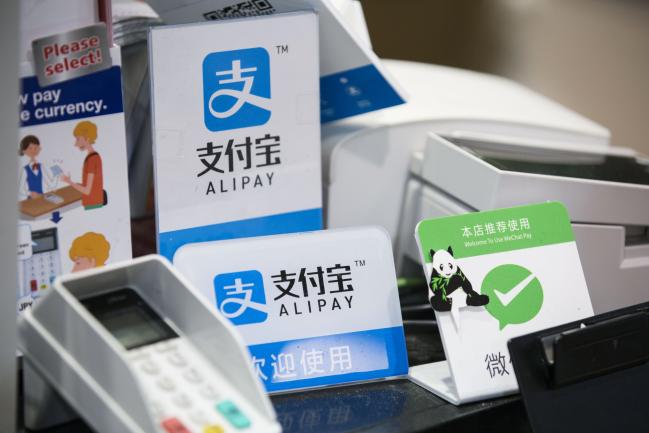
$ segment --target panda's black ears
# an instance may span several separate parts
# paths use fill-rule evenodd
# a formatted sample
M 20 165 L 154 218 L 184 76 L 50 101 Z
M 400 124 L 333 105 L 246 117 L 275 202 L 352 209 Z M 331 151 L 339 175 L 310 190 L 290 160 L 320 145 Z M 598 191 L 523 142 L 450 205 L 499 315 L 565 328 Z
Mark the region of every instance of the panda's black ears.
M 432 249 L 429 250 L 430 258 L 433 259 L 433 257 L 435 253 L 436 252 Z
M 453 256 L 453 251 L 451 246 L 449 246 L 447 250 L 450 255 Z

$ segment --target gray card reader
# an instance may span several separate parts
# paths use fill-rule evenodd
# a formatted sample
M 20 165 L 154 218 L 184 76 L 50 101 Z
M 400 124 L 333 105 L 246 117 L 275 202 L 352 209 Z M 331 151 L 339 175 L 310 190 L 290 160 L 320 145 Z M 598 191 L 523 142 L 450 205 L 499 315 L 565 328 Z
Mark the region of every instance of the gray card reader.
M 120 264 L 80 274 L 72 274 L 57 280 L 51 293 L 44 297 L 35 308 L 27 312 L 19 322 L 20 349 L 24 354 L 27 374 L 38 374 L 97 432 L 220 433 L 277 433 L 281 431 L 269 400 L 252 370 L 247 349 L 231 324 L 217 314 L 166 260 L 157 256 L 149 256 Z M 31 428 L 41 428 L 46 424 L 48 405 L 44 386 L 30 386 L 38 381 L 25 377 L 26 425 Z

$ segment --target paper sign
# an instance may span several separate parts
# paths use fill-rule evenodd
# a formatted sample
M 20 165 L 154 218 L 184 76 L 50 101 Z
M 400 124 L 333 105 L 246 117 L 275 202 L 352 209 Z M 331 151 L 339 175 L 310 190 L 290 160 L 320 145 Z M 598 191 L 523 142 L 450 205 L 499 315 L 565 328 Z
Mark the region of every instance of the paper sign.
M 32 44 L 35 71 L 40 86 L 46 86 L 107 69 L 112 66 L 105 24 L 100 23 L 86 27 L 34 40 Z
M 379 59 L 367 45 L 366 41 L 346 26 L 343 16 L 329 0 L 202 0 L 180 3 L 176 0 L 152 0 L 151 4 L 167 24 L 177 24 L 271 15 L 302 10 L 313 10 L 318 13 L 320 33 L 320 82 L 321 122 L 329 122 L 405 103 L 405 96 L 382 65 Z
M 217 310 L 235 324 L 249 346 L 255 370 L 269 392 L 282 391 L 399 376 L 407 373 L 408 363 L 390 240 L 386 232 L 377 228 L 363 228 L 322 231 L 301 234 L 186 245 L 176 253 L 175 264 Z
M 150 35 L 154 134 L 154 155 L 159 253 L 171 260 L 179 247 L 186 243 L 322 229 L 320 154 L 320 126 L 318 117 L 317 52 L 317 20 L 313 11 L 239 20 L 153 28 Z
M 447 367 L 427 365 L 412 368 L 410 374 L 415 381 L 455 403 L 475 400 L 513 392 L 518 388 L 506 344 L 510 338 L 593 315 L 592 308 L 567 211 L 560 203 L 547 203 L 422 221 L 416 228 L 416 236 L 429 285 L 430 303 L 435 311 L 448 363 Z
M 19 167 L 17 174 L 19 219 L 18 223 L 18 277 L 17 310 L 23 311 L 52 289 L 52 283 L 57 276 L 132 258 L 125 130 L 122 99 L 122 86 L 119 47 L 110 54 L 115 64 L 109 68 L 43 87 L 33 74 L 27 73 L 21 78 L 21 90 L 18 97 L 20 125 L 19 141 L 11 144 L 16 148 Z M 23 71 L 29 70 L 31 65 L 23 64 Z

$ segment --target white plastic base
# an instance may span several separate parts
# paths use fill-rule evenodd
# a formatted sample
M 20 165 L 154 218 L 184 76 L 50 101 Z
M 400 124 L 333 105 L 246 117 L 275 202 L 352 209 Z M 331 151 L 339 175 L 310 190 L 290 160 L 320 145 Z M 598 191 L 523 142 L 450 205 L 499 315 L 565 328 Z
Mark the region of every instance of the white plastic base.
M 409 379 L 416 384 L 443 399 L 455 405 L 463 404 L 516 394 L 517 390 L 506 391 L 487 394 L 476 394 L 472 393 L 461 397 L 456 387 L 447 361 L 437 362 L 410 367 L 409 372 Z
M 410 367 L 409 372 L 409 376 L 410 380 L 420 386 L 441 398 L 453 404 L 458 405 L 463 403 L 460 399 L 452 377 L 450 371 L 449 366 L 447 361 L 437 362 Z

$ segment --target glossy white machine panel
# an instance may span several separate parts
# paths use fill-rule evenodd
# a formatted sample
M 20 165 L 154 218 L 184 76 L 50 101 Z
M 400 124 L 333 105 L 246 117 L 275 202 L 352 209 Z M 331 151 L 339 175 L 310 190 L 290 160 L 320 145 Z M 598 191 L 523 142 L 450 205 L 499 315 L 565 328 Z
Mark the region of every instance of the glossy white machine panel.
M 596 123 L 508 79 L 480 73 L 439 66 L 409 62 L 386 60 L 385 65 L 410 96 L 407 104 L 339 122 L 323 127 L 324 171 L 327 227 L 333 228 L 372 224 L 380 225 L 387 229 L 394 241 L 397 236 L 405 187 L 412 155 L 423 151 L 429 132 L 460 138 L 495 141 L 552 148 L 595 150 L 605 148 L 609 145 L 609 131 Z

